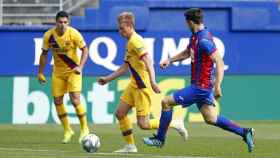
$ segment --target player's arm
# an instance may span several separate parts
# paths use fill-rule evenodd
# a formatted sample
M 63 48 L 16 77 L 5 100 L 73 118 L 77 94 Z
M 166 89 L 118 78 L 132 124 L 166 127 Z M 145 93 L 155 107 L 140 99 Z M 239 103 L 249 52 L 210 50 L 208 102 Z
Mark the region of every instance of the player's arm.
M 82 53 L 79 65 L 73 69 L 74 72 L 78 74 L 81 74 L 84 66 L 87 60 L 89 52 L 84 39 L 80 32 L 76 30 L 74 30 L 73 34 L 74 38 L 74 42 L 78 48 L 82 51 Z
M 149 57 L 147 53 L 145 53 L 141 58 L 141 59 L 145 64 L 147 68 L 148 74 L 149 72 L 150 83 L 154 92 L 156 93 L 160 93 L 160 90 L 158 86 L 157 85 L 155 77 L 155 73 L 154 66 L 152 64 L 151 58 Z
M 199 49 L 202 49 L 206 54 L 210 56 L 211 60 L 216 64 L 216 74 L 214 86 L 214 94 L 216 99 L 217 99 L 222 96 L 221 85 L 223 79 L 224 73 L 224 63 L 219 53 L 213 40 L 208 39 L 204 38 L 199 41 Z
M 160 63 L 160 67 L 163 69 L 167 68 L 170 64 L 177 61 L 181 61 L 186 59 L 190 57 L 190 53 L 189 48 L 187 48 L 181 52 L 173 57 L 165 60 L 164 61 Z
M 44 71 L 46 64 L 47 60 L 47 56 L 48 52 L 47 50 L 42 49 L 42 52 L 40 56 L 39 64 L 39 68 L 37 77 L 39 82 L 42 84 L 46 83 L 46 79 L 44 75 Z
M 88 58 L 89 51 L 88 50 L 87 46 L 85 46 L 79 49 L 82 51 L 80 62 L 80 63 L 75 69 L 74 67 L 74 72 L 78 74 L 81 74 L 84 66 Z
M 125 63 L 120 66 L 117 70 L 109 75 L 104 77 L 100 77 L 98 80 L 98 83 L 101 85 L 103 85 L 117 78 L 122 75 L 126 72 L 127 72 L 128 68 L 129 68 L 128 63 L 125 62 Z
M 46 79 L 44 75 L 44 70 L 46 65 L 48 52 L 49 48 L 49 42 L 50 32 L 48 31 L 44 34 L 43 39 L 42 52 L 40 56 L 39 64 L 39 68 L 37 78 L 40 84 L 42 84 L 46 83 Z
M 216 75 L 214 89 L 215 87 L 215 98 L 218 98 L 222 96 L 221 85 L 224 75 L 224 64 L 223 60 L 220 55 L 217 49 L 216 49 L 210 56 L 212 60 L 216 65 Z

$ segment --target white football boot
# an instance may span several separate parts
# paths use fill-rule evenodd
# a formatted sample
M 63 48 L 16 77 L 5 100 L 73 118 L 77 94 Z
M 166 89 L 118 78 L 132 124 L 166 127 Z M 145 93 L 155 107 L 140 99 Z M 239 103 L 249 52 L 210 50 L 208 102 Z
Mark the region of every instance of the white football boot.
M 137 147 L 133 144 L 128 144 L 126 145 L 121 149 L 114 151 L 116 153 L 137 153 L 138 152 Z
M 174 128 L 182 138 L 185 142 L 188 138 L 188 132 L 184 125 L 184 124 L 183 120 L 176 120 L 172 122 L 171 127 L 172 128 Z

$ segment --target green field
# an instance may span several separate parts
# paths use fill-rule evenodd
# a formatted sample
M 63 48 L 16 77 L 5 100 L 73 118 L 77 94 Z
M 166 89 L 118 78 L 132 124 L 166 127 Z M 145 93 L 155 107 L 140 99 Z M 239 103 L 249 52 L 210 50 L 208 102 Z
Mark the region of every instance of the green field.
M 170 129 L 166 145 L 161 149 L 147 147 L 142 144 L 141 138 L 144 136 L 148 136 L 155 131 L 144 131 L 134 126 L 136 139 L 139 152 L 136 154 L 116 154 L 111 152 L 122 147 L 123 143 L 118 126 L 117 124 L 111 125 L 91 125 L 91 130 L 97 133 L 97 135 L 101 137 L 101 149 L 96 153 L 86 153 L 77 142 L 79 133 L 78 130 L 78 125 L 74 127 L 76 133 L 73 141 L 69 144 L 60 144 L 60 140 L 62 136 L 62 130 L 60 126 L 51 124 L 45 125 L 0 125 L 0 157 L 3 158 L 59 158 L 83 158 L 92 157 L 99 158 L 110 157 L 117 158 L 121 157 L 136 158 L 146 158 L 150 157 L 161 158 L 167 158 L 171 157 L 178 158 L 222 158 L 226 157 L 237 158 L 279 158 L 280 152 L 280 122 L 273 121 L 259 122 L 240 122 L 242 125 L 254 127 L 256 131 L 256 147 L 253 153 L 248 153 L 245 145 L 238 136 L 228 133 L 214 127 L 208 126 L 203 123 L 191 123 L 187 126 L 190 134 L 189 140 L 185 142 L 182 141 L 175 131 Z

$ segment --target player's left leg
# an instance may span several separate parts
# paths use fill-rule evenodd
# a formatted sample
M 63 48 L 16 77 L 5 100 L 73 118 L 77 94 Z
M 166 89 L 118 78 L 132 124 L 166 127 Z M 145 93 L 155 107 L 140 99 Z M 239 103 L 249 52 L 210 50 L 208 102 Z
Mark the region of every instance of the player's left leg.
M 80 129 L 79 143 L 81 143 L 82 139 L 87 135 L 89 134 L 89 130 L 87 122 L 87 118 L 86 111 L 83 105 L 81 104 L 80 99 L 80 92 L 71 92 L 69 93 L 70 99 L 71 101 L 74 106 L 76 113 L 77 117 L 78 116 L 80 123 L 80 127 L 81 131 Z
M 145 144 L 149 146 L 152 146 L 161 147 L 164 145 L 166 134 L 169 127 L 169 125 L 172 119 L 173 111 L 172 107 L 168 105 L 174 105 L 175 103 L 175 102 L 172 96 L 165 96 L 162 101 L 161 103 L 162 105 L 162 110 L 160 119 L 160 123 L 159 127 L 157 131 L 157 134 L 152 137 L 148 138 L 143 138 L 144 145 Z
M 148 138 L 144 138 L 143 140 L 146 145 L 150 146 L 163 147 L 166 135 L 166 134 L 171 122 L 173 113 L 173 107 L 179 104 L 184 105 L 184 107 L 186 107 L 190 105 L 194 102 L 194 90 L 192 86 L 190 86 L 185 88 L 178 90 L 175 92 L 170 96 L 166 96 L 162 99 L 161 103 L 162 109 L 160 120 L 160 124 L 158 130 L 157 129 L 157 134 L 152 137 Z M 181 126 L 177 126 L 177 129 L 175 128 L 184 139 L 185 140 L 187 139 L 188 135 L 188 133 L 182 123 Z
M 134 98 L 137 98 L 136 102 L 135 100 L 135 104 L 137 119 L 137 124 L 140 128 L 145 130 L 156 129 L 159 127 L 159 119 L 155 118 L 151 119 L 149 119 L 150 110 L 151 106 L 151 101 L 153 93 L 151 88 L 144 88 L 146 89 L 141 89 L 135 90 L 134 94 L 133 92 Z
M 144 89 L 138 90 L 133 94 L 135 94 L 135 98 L 137 98 L 137 100 L 135 103 L 137 119 L 137 123 L 140 128 L 146 130 L 154 129 L 158 129 L 159 128 L 160 120 L 156 118 L 150 119 L 149 118 L 150 111 L 151 105 L 151 101 L 152 97 L 151 97 L 153 94 L 152 89 L 148 88 Z M 171 126 L 178 131 L 180 135 L 183 135 L 183 139 L 185 140 L 187 136 L 187 132 L 184 126 L 183 121 L 183 120 L 178 121 L 178 119 L 171 124 L 169 125 Z
M 137 100 L 135 103 L 137 119 L 137 123 L 140 128 L 146 130 L 154 129 L 158 129 L 159 128 L 160 120 L 157 118 L 150 119 L 149 116 L 150 113 L 152 93 L 153 93 L 151 89 L 147 88 L 148 89 L 143 89 L 139 90 L 135 93 Z M 181 120 L 175 120 L 171 122 L 169 127 L 173 128 L 182 136 L 184 140 L 186 140 L 188 136 L 188 133 L 184 126 L 184 124 L 183 119 Z
M 136 148 L 134 137 L 132 128 L 132 124 L 130 120 L 127 116 L 128 113 L 131 109 L 133 107 L 124 101 L 127 101 L 124 96 L 128 96 L 126 95 L 127 90 L 122 97 L 122 98 L 119 104 L 115 113 L 117 119 L 118 119 L 121 132 L 126 143 L 124 147 L 118 150 L 117 150 L 113 152 L 122 153 L 133 153 L 137 152 L 137 146 Z
M 70 98 L 80 122 L 80 131 L 79 142 L 80 144 L 83 138 L 83 137 L 89 134 L 89 130 L 87 122 L 87 118 L 86 111 L 84 107 L 85 106 L 81 104 L 80 99 L 80 95 L 82 87 L 82 76 L 79 74 L 71 73 L 68 78 L 67 81 L 67 89 L 69 93 Z
M 249 153 L 250 152 L 252 151 L 254 146 L 253 135 L 253 129 L 251 128 L 244 128 L 239 126 L 239 125 L 228 119 L 223 116 L 217 114 L 216 106 L 210 105 L 205 104 L 200 107 L 200 111 L 206 123 L 212 125 L 219 127 L 225 130 L 236 134 L 242 137 L 248 146 Z

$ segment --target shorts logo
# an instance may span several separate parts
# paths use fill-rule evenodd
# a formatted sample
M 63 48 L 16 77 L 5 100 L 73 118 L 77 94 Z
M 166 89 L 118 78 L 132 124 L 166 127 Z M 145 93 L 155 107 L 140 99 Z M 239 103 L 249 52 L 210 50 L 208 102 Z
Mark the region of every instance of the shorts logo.
M 183 101 L 184 101 L 184 98 L 181 96 L 179 96 L 179 99 Z
M 137 110 L 138 113 L 145 111 L 143 110 Z

